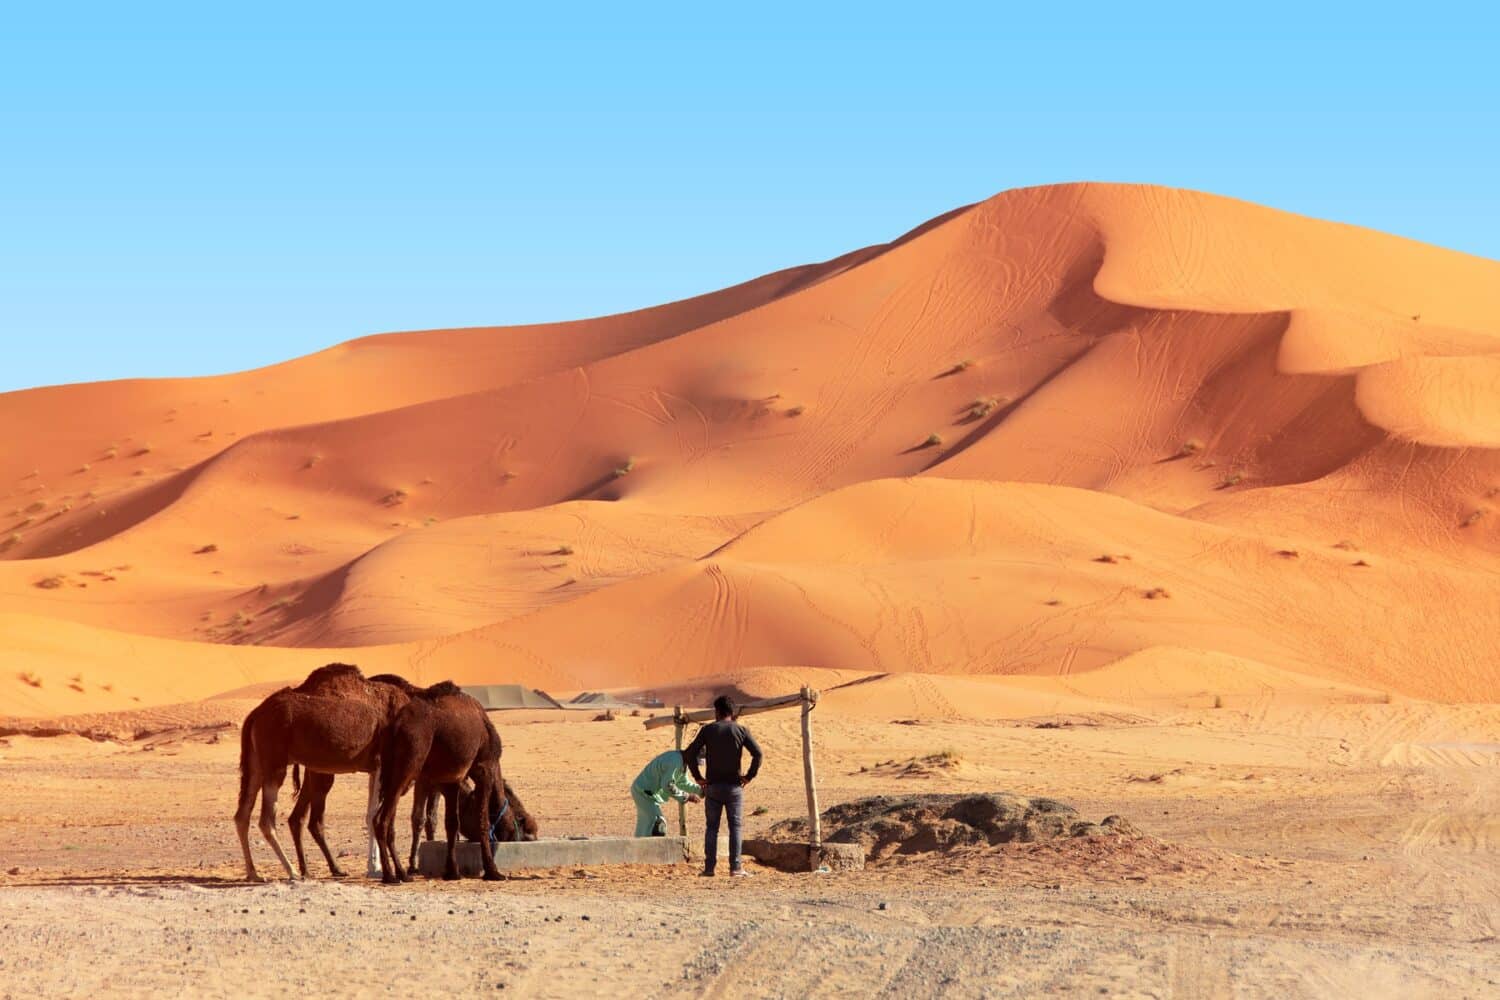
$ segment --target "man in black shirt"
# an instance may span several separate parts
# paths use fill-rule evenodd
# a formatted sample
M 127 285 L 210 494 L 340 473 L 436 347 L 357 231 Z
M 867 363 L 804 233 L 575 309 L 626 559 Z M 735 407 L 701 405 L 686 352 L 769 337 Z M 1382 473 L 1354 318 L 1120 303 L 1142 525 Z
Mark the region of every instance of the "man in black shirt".
M 682 754 L 694 778 L 703 788 L 706 815 L 704 876 L 713 876 L 717 861 L 717 846 L 721 812 L 728 812 L 729 835 L 730 875 L 738 877 L 748 876 L 741 859 L 743 805 L 743 790 L 755 777 L 761 765 L 762 753 L 749 731 L 735 720 L 736 708 L 728 696 L 719 696 L 714 703 L 716 721 L 702 727 Z M 752 755 L 749 770 L 741 775 L 742 752 L 746 750 Z M 699 768 L 700 756 L 706 757 L 706 778 Z

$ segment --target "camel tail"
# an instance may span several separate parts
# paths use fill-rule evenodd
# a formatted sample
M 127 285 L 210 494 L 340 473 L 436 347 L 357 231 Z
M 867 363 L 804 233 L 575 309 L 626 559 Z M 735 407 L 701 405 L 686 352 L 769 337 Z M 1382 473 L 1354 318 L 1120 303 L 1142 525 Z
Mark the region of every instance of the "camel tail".
M 246 718 L 241 730 L 241 742 L 239 768 L 240 773 L 239 794 L 239 802 L 243 803 L 246 799 L 250 777 L 250 762 L 252 754 L 252 728 L 250 724 L 250 719 Z
M 300 765 L 294 763 L 291 770 L 291 778 L 294 795 L 300 795 L 302 782 Z

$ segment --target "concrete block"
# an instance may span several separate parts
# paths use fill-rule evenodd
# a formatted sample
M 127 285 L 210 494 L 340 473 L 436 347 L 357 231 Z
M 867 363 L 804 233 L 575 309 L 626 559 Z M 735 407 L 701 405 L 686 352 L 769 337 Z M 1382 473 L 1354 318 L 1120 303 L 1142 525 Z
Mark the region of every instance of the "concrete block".
M 546 839 L 524 842 L 504 842 L 493 845 L 496 865 L 502 871 L 559 867 L 638 864 L 651 865 L 681 864 L 686 858 L 685 842 L 681 837 L 634 838 L 630 837 L 598 837 L 583 839 Z M 442 876 L 446 860 L 447 843 L 441 840 L 422 843 L 419 848 L 417 872 L 424 876 L 438 879 Z M 481 845 L 474 842 L 460 842 L 457 849 L 459 873 L 465 877 L 477 877 L 483 874 Z
M 700 864 L 704 859 L 704 844 L 703 835 L 700 831 L 696 836 L 690 835 L 686 840 L 686 849 L 688 860 Z M 729 857 L 729 841 L 727 836 L 721 835 L 718 839 L 717 856 L 721 861 Z

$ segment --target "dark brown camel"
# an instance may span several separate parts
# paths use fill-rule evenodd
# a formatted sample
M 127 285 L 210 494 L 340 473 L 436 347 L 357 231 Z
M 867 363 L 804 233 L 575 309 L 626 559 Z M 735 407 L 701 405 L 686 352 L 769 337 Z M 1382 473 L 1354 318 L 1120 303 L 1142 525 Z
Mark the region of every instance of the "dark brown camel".
M 259 828 L 291 879 L 297 878 L 275 834 L 276 800 L 290 764 L 298 764 L 323 775 L 377 771 L 386 734 L 408 697 L 396 684 L 372 684 L 353 665 L 331 663 L 314 671 L 298 688 L 284 688 L 270 695 L 246 717 L 241 733 L 240 784 L 235 821 L 244 856 L 247 880 L 262 881 L 255 868 L 249 845 L 250 817 L 257 793 L 262 800 Z M 322 831 L 322 810 L 317 808 L 312 833 L 331 864 L 332 860 Z
M 508 780 L 502 780 L 501 789 L 492 790 L 489 814 L 491 821 L 491 838 L 505 842 L 536 841 L 539 828 L 536 820 L 526 809 Z M 439 795 L 436 787 L 420 781 L 416 784 L 411 818 L 412 844 L 408 862 L 408 869 L 416 869 L 419 844 L 424 827 L 427 842 L 434 840 Z M 459 830 L 465 840 L 479 841 L 481 817 L 478 800 L 472 785 L 466 781 L 460 783 Z
M 352 667 L 352 675 L 332 672 L 320 677 L 329 667 L 316 671 L 296 690 L 366 701 L 380 706 L 386 728 L 418 688 L 396 674 L 382 674 L 364 678 Z M 346 874 L 336 863 L 323 835 L 323 820 L 327 797 L 334 783 L 335 774 L 309 770 L 305 784 L 298 784 L 295 764 L 292 771 L 297 798 L 289 819 L 300 875 L 308 877 L 301 836 L 304 816 L 308 827 L 326 860 L 332 875 L 342 877 Z M 373 822 L 378 802 L 378 766 L 370 774 L 366 822 L 369 844 L 367 859 L 367 876 L 374 877 L 378 871 L 378 858 Z M 378 685 L 389 687 L 394 691 L 381 690 Z
M 400 797 L 418 781 L 440 788 L 445 797 L 448 848 L 444 879 L 459 879 L 457 863 L 458 823 L 458 783 L 466 778 L 473 782 L 478 800 L 487 806 L 480 833 L 481 857 L 486 881 L 502 879 L 494 861 L 489 833 L 492 817 L 488 815 L 492 788 L 503 781 L 500 771 L 501 741 L 480 703 L 450 682 L 443 682 L 415 693 L 390 727 L 382 753 L 381 796 L 375 823 L 384 882 L 391 884 L 411 878 L 403 869 L 394 845 L 394 819 Z

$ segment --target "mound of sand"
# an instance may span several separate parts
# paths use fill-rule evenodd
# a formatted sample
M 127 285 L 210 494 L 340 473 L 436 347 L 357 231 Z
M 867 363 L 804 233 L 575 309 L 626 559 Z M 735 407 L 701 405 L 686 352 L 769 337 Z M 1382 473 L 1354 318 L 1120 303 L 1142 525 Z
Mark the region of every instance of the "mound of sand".
M 879 861 L 895 854 L 921 854 L 951 851 L 967 847 L 1043 841 L 1066 837 L 1107 836 L 1130 837 L 1139 835 L 1133 826 L 1120 816 L 1109 816 L 1097 824 L 1083 821 L 1073 807 L 1049 798 L 1025 798 L 1004 792 L 966 795 L 875 796 L 842 803 L 821 814 L 823 840 L 832 843 L 861 844 L 870 861 Z M 805 818 L 782 821 L 771 828 L 772 839 L 805 843 L 809 837 Z
M 1119 711 L 1148 679 L 1164 700 L 1252 708 L 1289 700 L 1500 700 L 1500 669 L 1488 646 L 1500 623 L 1491 583 L 1500 563 L 1500 264 L 1204 194 L 1126 185 L 1067 185 L 1011 191 L 936 219 L 892 242 L 657 309 L 585 321 L 516 328 L 429 331 L 368 338 L 266 369 L 210 378 L 68 386 L 0 395 L 0 423 L 24 429 L 0 456 L 0 613 L 23 626 L 0 633 L 0 709 L 27 714 L 76 713 L 164 703 L 303 674 L 332 658 L 429 681 L 514 682 L 556 690 L 660 688 L 787 663 L 857 675 L 1052 676 L 1076 687 L 937 690 L 882 681 L 840 695 L 948 717 Z

